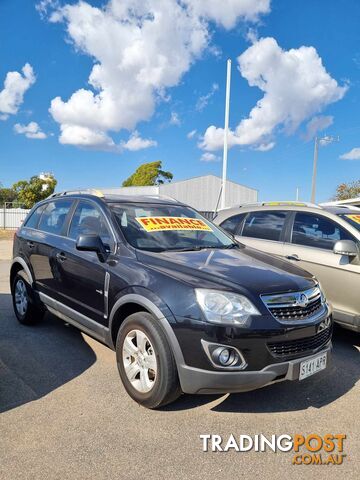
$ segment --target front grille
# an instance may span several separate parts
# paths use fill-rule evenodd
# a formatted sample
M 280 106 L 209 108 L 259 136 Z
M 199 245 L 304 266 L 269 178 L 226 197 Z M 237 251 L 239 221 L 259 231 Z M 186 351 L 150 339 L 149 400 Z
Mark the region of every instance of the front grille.
M 294 306 L 290 307 L 269 307 L 270 311 L 275 318 L 281 320 L 291 320 L 304 319 L 308 318 L 312 316 L 322 309 L 322 305 L 321 298 L 319 297 L 305 307 Z
M 320 288 L 317 286 L 313 288 L 302 292 L 295 292 L 273 295 L 263 295 L 262 299 L 270 312 L 276 319 L 283 321 L 303 320 L 311 318 L 325 309 Z
M 311 337 L 304 338 L 296 340 L 287 341 L 283 342 L 275 342 L 267 344 L 269 349 L 274 356 L 282 358 L 316 350 L 321 348 L 323 346 L 330 340 L 332 331 L 331 327 L 322 331 Z

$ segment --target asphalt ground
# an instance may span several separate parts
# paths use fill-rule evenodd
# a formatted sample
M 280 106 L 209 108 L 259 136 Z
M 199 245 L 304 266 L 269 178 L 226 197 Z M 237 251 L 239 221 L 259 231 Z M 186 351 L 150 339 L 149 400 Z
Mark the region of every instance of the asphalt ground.
M 333 361 L 326 371 L 300 382 L 283 382 L 254 392 L 219 396 L 182 396 L 176 403 L 157 411 L 149 411 L 133 402 L 126 393 L 119 379 L 113 351 L 47 313 L 43 323 L 33 327 L 18 325 L 13 312 L 8 281 L 10 260 L 1 260 L 0 265 L 0 476 L 1 480 L 28 479 L 204 479 L 277 478 L 356 479 L 360 477 L 360 442 L 359 438 L 360 412 L 360 335 L 340 329 L 335 330 Z M 273 434 L 346 434 L 343 465 L 292 465 L 293 452 L 203 452 L 200 434 L 220 434 L 226 442 L 231 433 L 237 438 L 242 434 L 253 435 L 261 433 L 269 437 Z

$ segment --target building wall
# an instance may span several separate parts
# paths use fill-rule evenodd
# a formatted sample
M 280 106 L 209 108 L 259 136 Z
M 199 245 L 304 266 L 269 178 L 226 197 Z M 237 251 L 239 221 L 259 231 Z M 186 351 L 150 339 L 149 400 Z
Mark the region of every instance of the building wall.
M 188 204 L 201 211 L 214 211 L 219 203 L 219 198 L 221 190 L 221 179 L 213 175 L 196 177 L 186 180 L 167 184 L 160 187 L 160 193 L 174 198 Z M 226 206 L 230 207 L 241 203 L 256 202 L 258 193 L 257 190 L 229 181 L 227 181 L 226 196 Z
M 124 195 L 158 195 L 160 194 L 159 187 L 157 186 L 144 186 L 142 187 L 130 187 L 108 188 L 103 188 L 99 189 L 105 194 Z
M 201 211 L 214 211 L 219 204 L 219 197 L 221 190 L 221 178 L 213 175 L 206 175 L 175 182 L 158 186 L 136 187 L 124 187 L 105 189 L 100 189 L 106 194 L 131 195 L 161 195 L 168 196 L 187 204 Z M 226 197 L 226 206 L 229 207 L 238 205 L 243 203 L 256 202 L 258 198 L 258 190 L 227 180 Z

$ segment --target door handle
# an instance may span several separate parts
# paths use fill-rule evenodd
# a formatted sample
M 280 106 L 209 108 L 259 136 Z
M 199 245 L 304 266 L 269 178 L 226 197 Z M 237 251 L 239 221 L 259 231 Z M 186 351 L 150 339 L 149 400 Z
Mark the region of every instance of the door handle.
M 298 261 L 300 261 L 300 259 L 298 255 L 296 254 L 290 254 L 292 255 L 287 255 L 285 258 L 289 260 Z
M 27 244 L 29 248 L 34 248 L 34 242 L 32 241 L 27 241 Z
M 65 254 L 63 253 L 65 252 L 60 252 L 56 254 L 56 258 L 61 262 L 64 262 L 67 258 Z

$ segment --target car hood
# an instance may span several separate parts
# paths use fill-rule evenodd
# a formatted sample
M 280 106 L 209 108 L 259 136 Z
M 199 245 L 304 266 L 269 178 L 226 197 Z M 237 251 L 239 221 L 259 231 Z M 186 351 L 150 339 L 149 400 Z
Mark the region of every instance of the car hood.
M 199 287 L 199 279 L 204 280 L 212 284 L 220 284 L 232 288 L 240 287 L 240 290 L 245 290 L 255 294 L 273 293 L 303 290 L 313 287 L 315 282 L 311 274 L 295 266 L 289 262 L 248 247 L 239 246 L 239 248 L 229 249 L 209 249 L 197 251 L 175 252 L 162 252 L 158 253 L 137 251 L 139 261 L 161 270 L 174 277 L 178 277 Z

